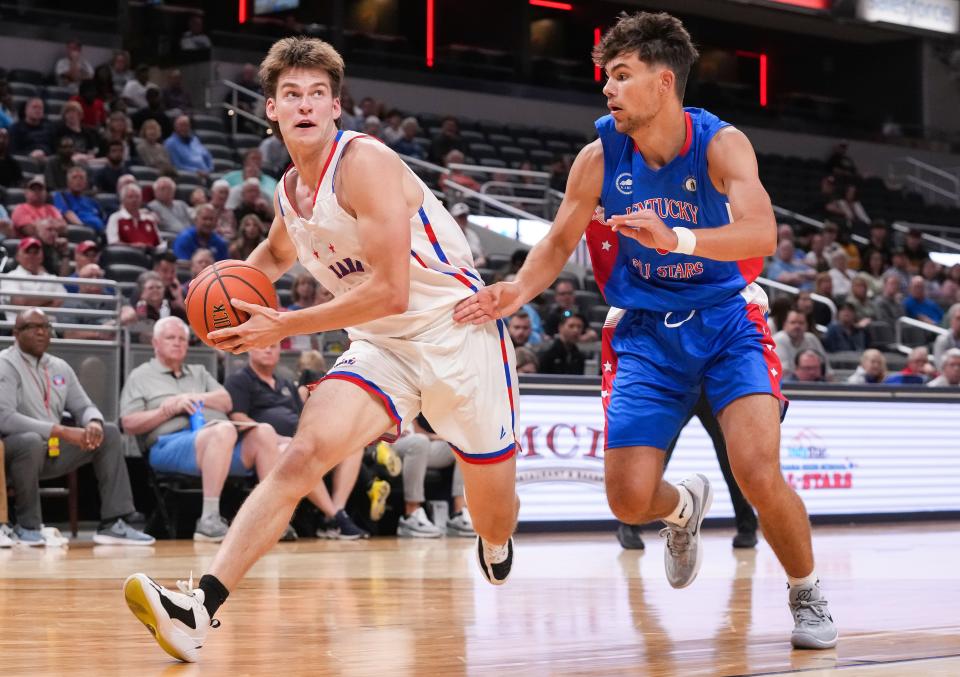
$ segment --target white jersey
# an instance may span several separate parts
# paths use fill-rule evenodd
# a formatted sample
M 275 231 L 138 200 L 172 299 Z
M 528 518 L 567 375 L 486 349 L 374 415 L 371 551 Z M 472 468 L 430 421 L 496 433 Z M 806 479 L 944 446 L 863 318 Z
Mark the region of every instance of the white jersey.
M 423 194 L 422 206 L 409 220 L 411 234 L 410 269 L 410 295 L 407 312 L 382 318 L 354 327 L 346 327 L 351 339 L 388 338 L 413 338 L 433 325 L 444 315 L 452 317 L 452 308 L 458 302 L 476 292 L 483 284 L 475 270 L 470 248 L 460 227 L 426 185 L 411 171 Z M 311 213 L 302 217 L 287 192 L 287 175 L 296 170 L 289 168 L 278 185 L 280 212 L 301 264 L 327 289 L 336 297 L 360 285 L 373 273 L 364 259 L 356 219 L 341 207 L 334 192 L 334 183 L 339 162 L 347 145 L 356 138 L 367 136 L 357 132 L 340 130 L 337 134 L 330 153 L 324 164 Z

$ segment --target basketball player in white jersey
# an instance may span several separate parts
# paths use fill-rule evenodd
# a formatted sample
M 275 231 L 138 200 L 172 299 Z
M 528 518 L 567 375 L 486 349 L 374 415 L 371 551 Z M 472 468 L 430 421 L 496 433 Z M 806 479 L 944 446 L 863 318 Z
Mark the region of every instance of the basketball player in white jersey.
M 211 566 L 194 590 L 192 581 L 178 583 L 180 592 L 163 588 L 144 574 L 131 575 L 123 585 L 127 604 L 170 656 L 193 662 L 218 609 L 251 566 L 277 542 L 300 499 L 361 443 L 397 436 L 401 423 L 422 412 L 438 434 L 451 444 L 462 462 L 466 494 L 478 538 L 476 553 L 485 579 L 498 586 L 506 580 L 512 564 L 512 536 L 519 504 L 515 491 L 515 406 L 517 399 L 514 351 L 501 320 L 477 326 L 453 323 L 453 306 L 482 287 L 461 229 L 431 192 L 383 143 L 354 132 L 337 131 L 344 62 L 331 46 L 319 40 L 296 37 L 275 42 L 261 66 L 260 75 L 266 98 L 266 114 L 285 142 L 294 162 L 277 187 L 275 218 L 268 237 L 247 260 L 275 281 L 298 260 L 336 297 L 326 304 L 284 313 L 234 300 L 235 307 L 252 315 L 245 324 L 209 334 L 221 349 L 235 353 L 274 344 L 284 337 L 347 328 L 353 342 L 308 398 L 296 435 L 277 465 L 243 504 Z

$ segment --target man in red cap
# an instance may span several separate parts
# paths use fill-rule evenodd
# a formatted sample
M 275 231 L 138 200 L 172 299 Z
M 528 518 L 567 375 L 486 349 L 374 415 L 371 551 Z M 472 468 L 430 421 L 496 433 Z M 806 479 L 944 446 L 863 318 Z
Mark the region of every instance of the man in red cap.
M 48 307 L 61 307 L 63 298 L 28 296 L 23 292 L 66 293 L 66 289 L 61 283 L 40 281 L 54 276 L 43 268 L 43 249 L 41 241 L 33 237 L 28 237 L 21 240 L 15 257 L 19 265 L 8 274 L 26 279 L 7 278 L 0 282 L 0 300 L 7 304 L 41 308 Z M 18 312 L 14 311 L 7 311 L 6 316 L 8 321 L 16 321 Z
M 47 203 L 48 197 L 45 180 L 42 175 L 36 175 L 28 183 L 26 189 L 26 202 L 17 205 L 11 214 L 14 230 L 16 236 L 35 236 L 37 232 L 36 227 L 39 222 L 46 220 L 52 221 L 60 228 L 65 228 L 66 224 L 60 211 L 52 205 Z
M 99 264 L 100 251 L 100 247 L 94 240 L 86 240 L 76 245 L 74 249 L 73 258 L 73 272 L 68 276 L 74 278 L 79 278 L 79 272 L 86 266 L 92 264 Z M 78 293 L 78 285 L 74 284 L 66 284 L 65 286 L 68 292 L 73 293 Z

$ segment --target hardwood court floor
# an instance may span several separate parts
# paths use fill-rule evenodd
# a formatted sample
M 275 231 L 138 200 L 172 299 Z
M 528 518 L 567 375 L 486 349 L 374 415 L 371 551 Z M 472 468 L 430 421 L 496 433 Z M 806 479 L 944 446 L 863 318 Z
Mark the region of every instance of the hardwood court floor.
M 202 572 L 217 547 L 180 540 L 136 550 L 79 543 L 66 550 L 0 550 L 0 675 L 398 675 L 738 675 L 743 674 L 960 675 L 960 523 L 817 528 L 814 534 L 820 571 L 842 639 L 836 651 L 791 652 L 784 576 L 766 543 L 753 552 L 732 551 L 727 531 L 706 531 L 704 566 L 697 581 L 687 590 L 672 590 L 664 579 L 661 540 L 650 531 L 645 552 L 622 552 L 612 534 L 520 535 L 511 580 L 498 589 L 480 580 L 470 540 L 413 541 L 389 538 L 349 543 L 308 540 L 277 546 L 253 571 L 220 612 L 221 628 L 211 630 L 197 666 L 171 662 L 126 608 L 120 583 L 127 574 L 141 570 L 167 584 Z

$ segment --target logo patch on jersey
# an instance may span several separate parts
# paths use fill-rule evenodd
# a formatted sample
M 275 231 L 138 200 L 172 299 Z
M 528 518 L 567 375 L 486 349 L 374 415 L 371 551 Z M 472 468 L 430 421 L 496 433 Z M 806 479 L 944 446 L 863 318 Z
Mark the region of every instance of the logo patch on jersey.
M 616 177 L 615 185 L 618 191 L 625 195 L 631 195 L 633 191 L 633 178 L 631 174 L 625 172 Z
M 63 387 L 66 383 L 66 378 L 61 375 L 54 375 L 52 378 L 52 384 L 57 387 Z
M 692 176 L 688 176 L 684 181 L 684 188 L 689 192 L 696 192 L 697 188 L 697 183 L 696 179 Z
M 353 356 L 348 358 L 342 358 L 335 363 L 334 369 L 344 366 L 348 366 L 355 365 L 357 360 Z

